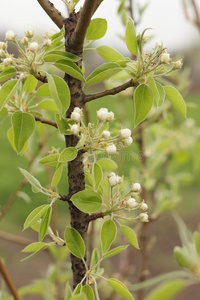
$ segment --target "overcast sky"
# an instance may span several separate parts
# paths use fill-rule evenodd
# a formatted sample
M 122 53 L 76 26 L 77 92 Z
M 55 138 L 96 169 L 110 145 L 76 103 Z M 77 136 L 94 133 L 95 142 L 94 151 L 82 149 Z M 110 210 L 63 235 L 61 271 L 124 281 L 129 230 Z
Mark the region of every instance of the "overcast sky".
M 198 36 L 197 30 L 188 22 L 185 19 L 181 4 L 181 0 L 140 0 L 141 5 L 147 2 L 150 3 L 148 8 L 144 15 L 142 23 L 138 26 L 137 31 L 140 31 L 147 27 L 155 29 L 148 33 L 155 35 L 154 42 L 159 42 L 163 41 L 163 45 L 167 47 L 168 51 L 181 50 L 190 46 Z M 34 29 L 37 34 L 42 34 L 50 29 L 58 29 L 41 8 L 36 0 L 1 0 L 0 21 L 1 35 L 5 33 L 9 28 L 13 30 L 21 36 L 23 36 L 23 32 L 29 29 Z M 124 30 L 116 16 L 116 13 L 119 2 L 118 0 L 104 0 L 95 16 L 97 17 L 106 18 L 108 22 L 108 30 L 106 36 L 103 40 L 103 43 L 114 46 L 115 48 L 120 49 L 121 40 L 115 36 L 118 34 L 123 34 Z M 61 11 L 65 16 L 65 4 L 60 0 L 51 0 Z M 83 4 L 83 0 L 79 1 Z

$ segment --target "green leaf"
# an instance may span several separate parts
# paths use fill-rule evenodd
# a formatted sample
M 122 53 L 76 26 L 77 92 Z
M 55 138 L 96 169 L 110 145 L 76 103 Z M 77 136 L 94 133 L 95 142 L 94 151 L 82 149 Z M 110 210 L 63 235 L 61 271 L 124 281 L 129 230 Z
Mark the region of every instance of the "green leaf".
M 76 62 L 80 60 L 81 58 L 71 53 L 62 51 L 51 51 L 47 52 L 44 56 L 44 61 L 49 62 L 53 62 L 63 59 L 71 61 L 75 61 Z
M 87 284 L 82 287 L 82 292 L 85 293 L 87 300 L 95 300 L 94 295 L 93 289 Z
M 79 294 L 80 294 L 82 286 L 82 284 L 80 283 L 78 283 L 75 288 L 73 293 L 74 295 Z
M 200 257 L 200 233 L 196 231 L 195 233 L 194 231 L 193 238 L 195 243 L 195 247 L 198 254 Z
M 183 98 L 179 92 L 178 90 L 171 86 L 164 86 L 164 89 L 166 93 L 166 97 L 179 112 L 186 118 L 187 109 L 186 106 L 185 102 Z
M 118 165 L 112 160 L 108 158 L 103 158 L 97 161 L 98 165 L 100 165 L 103 170 L 116 170 L 118 167 Z
M 80 294 L 75 295 L 71 298 L 69 299 L 72 300 L 88 300 L 85 294 L 84 293 L 80 293 Z
M 93 170 L 93 174 L 95 183 L 94 190 L 97 191 L 102 181 L 103 177 L 103 173 L 101 168 L 99 164 L 98 163 L 94 163 Z
M 33 210 L 28 216 L 25 221 L 23 229 L 24 230 L 28 228 L 33 224 L 45 214 L 49 206 L 50 205 L 42 205 L 38 207 Z
M 66 285 L 64 295 L 64 300 L 67 300 L 71 299 L 72 295 L 72 290 L 69 284 L 69 281 Z
M 152 77 L 149 77 L 148 79 L 150 87 L 153 93 L 154 101 L 154 103 L 157 107 L 159 102 L 160 96 L 156 83 Z
M 55 153 L 57 154 L 52 154 L 45 157 L 39 160 L 39 163 L 43 165 L 52 167 L 56 167 L 58 162 L 59 156 L 59 154 Z
M 56 121 L 56 122 L 58 126 L 58 128 L 61 134 L 67 134 L 67 131 L 70 130 L 70 127 L 68 122 L 66 118 L 62 118 L 60 119 L 58 114 L 57 113 L 55 117 Z
M 12 127 L 8 130 L 7 135 L 8 139 L 13 149 L 13 150 L 17 152 L 17 150 L 15 146 L 14 138 L 14 134 L 13 127 Z M 27 141 L 24 146 L 22 150 L 21 150 L 19 154 L 21 155 L 22 154 L 27 150 L 28 146 L 28 141 Z
M 136 126 L 146 118 L 148 114 L 152 107 L 153 103 L 153 95 L 151 89 L 145 84 L 140 84 L 136 89 L 134 98 L 135 102 L 135 116 L 134 120 L 135 126 Z
M 11 118 L 13 128 L 14 136 L 14 141 L 17 152 L 20 153 L 24 147 L 26 143 L 33 133 L 35 129 L 35 120 L 33 116 L 31 114 L 22 112 L 23 111 L 16 111 L 12 116 L 12 120 Z
M 40 227 L 39 235 L 39 239 L 41 242 L 47 233 L 48 229 L 51 219 L 52 212 L 52 208 L 53 207 L 49 206 L 46 211 L 42 219 Z
M 98 269 L 99 265 L 100 256 L 97 248 L 96 248 L 94 249 L 93 250 L 91 259 L 90 268 L 96 267 L 94 268 Z
M 134 22 L 129 16 L 129 19 L 126 26 L 126 30 L 125 34 L 126 44 L 128 49 L 133 55 L 137 55 L 137 40 L 135 28 L 134 23 Z
M 130 300 L 134 300 L 133 296 L 130 293 L 127 287 L 120 281 L 116 279 L 112 278 L 111 278 L 107 280 L 108 284 L 119 294 L 124 298 Z M 159 300 L 163 300 L 161 297 Z
M 16 69 L 12 67 L 8 67 L 4 69 L 0 74 L 0 82 L 6 81 L 7 80 L 16 75 L 17 73 Z
M 66 227 L 65 234 L 65 238 L 66 244 L 70 252 L 75 256 L 79 258 L 83 258 L 85 254 L 85 245 L 83 240 L 81 236 L 78 231 L 73 228 Z
M 86 40 L 96 40 L 102 38 L 105 34 L 107 30 L 107 21 L 105 19 L 99 18 L 98 18 L 91 20 L 91 21 L 86 33 Z
M 53 187 L 57 186 L 60 181 L 62 175 L 63 169 L 63 165 L 61 164 L 56 170 L 54 174 L 51 182 L 51 186 Z
M 102 200 L 100 195 L 92 190 L 84 190 L 74 194 L 71 198 L 71 200 L 76 207 L 80 210 L 86 213 L 92 213 L 97 211 L 101 208 L 102 204 Z
M 36 242 L 32 243 L 25 247 L 22 251 L 23 252 L 33 252 L 41 250 L 47 246 L 47 244 L 43 242 Z
M 51 246 L 55 246 L 55 242 L 53 242 L 48 244 L 44 243 L 42 244 L 44 244 L 43 247 L 38 247 L 38 250 L 37 250 L 30 255 L 21 260 L 22 262 L 30 258 L 31 258 L 36 255 L 43 250 L 44 250 L 49 247 Z M 38 245 L 40 243 L 39 241 Z
M 51 97 L 51 93 L 50 92 L 48 83 L 45 83 L 43 84 L 38 88 L 36 93 L 36 97 L 49 97 L 49 98 Z
M 124 58 L 124 56 L 114 49 L 112 47 L 108 46 L 100 46 L 96 48 L 96 50 L 100 56 L 104 59 L 108 61 L 113 62 L 120 60 L 123 60 Z
M 179 279 L 175 279 L 166 283 L 165 283 L 151 291 L 150 294 L 145 297 L 145 300 L 169 300 L 171 299 L 177 295 L 186 287 L 186 283 L 185 280 Z
M 108 258 L 114 256 L 120 253 L 126 249 L 129 245 L 125 245 L 123 246 L 119 246 L 109 251 L 104 254 L 103 255 L 104 260 L 106 258 Z
M 136 249 L 140 249 L 139 248 L 137 237 L 134 231 L 129 227 L 125 225 L 121 225 L 121 229 L 124 235 L 131 245 L 133 245 Z
M 5 105 L 12 97 L 16 90 L 18 84 L 18 80 L 11 80 L 9 81 L 5 83 L 4 83 L 0 90 L 0 111 L 2 110 Z
M 54 101 L 50 99 L 48 99 L 44 100 L 46 99 L 42 100 L 42 101 L 38 103 L 38 107 L 42 109 L 44 109 L 48 111 L 54 112 L 58 112 L 57 106 L 56 105 Z
M 28 172 L 25 170 L 21 168 L 18 169 L 20 170 L 22 174 L 27 180 L 31 185 L 34 190 L 35 193 L 40 192 L 44 191 L 43 190 L 43 188 L 38 180 Z
M 66 60 L 57 60 L 54 65 L 61 70 L 68 74 L 72 77 L 77 79 L 81 81 L 85 81 L 83 74 L 79 67 L 73 62 Z
M 86 80 L 85 87 L 86 88 L 90 86 L 98 83 L 110 78 L 111 77 L 122 70 L 120 66 L 117 63 L 111 62 L 103 64 L 102 65 L 98 67 L 88 76 Z
M 156 82 L 156 86 L 159 93 L 159 100 L 158 105 L 162 105 L 165 99 L 165 91 L 163 87 L 160 83 Z
M 59 115 L 61 119 L 69 107 L 70 103 L 70 93 L 68 85 L 67 85 L 63 79 L 58 76 L 54 75 L 48 75 L 48 83 L 51 96 L 54 100 L 58 109 Z
M 38 82 L 36 78 L 33 75 L 29 74 L 23 86 L 23 90 L 27 93 L 29 93 L 33 92 L 36 88 Z
M 59 162 L 64 163 L 68 163 L 66 162 L 70 161 L 74 160 L 77 156 L 78 152 L 77 148 L 73 147 L 69 147 L 65 149 L 61 152 L 61 153 L 59 157 Z
M 107 219 L 103 224 L 101 231 L 101 242 L 103 254 L 104 253 L 108 251 L 116 236 L 117 230 L 115 223 L 110 219 Z
M 193 263 L 193 258 L 190 256 L 188 254 L 185 249 L 177 246 L 174 248 L 174 252 L 176 259 L 180 266 L 184 267 L 185 268 L 190 270 L 192 269 L 194 264 Z

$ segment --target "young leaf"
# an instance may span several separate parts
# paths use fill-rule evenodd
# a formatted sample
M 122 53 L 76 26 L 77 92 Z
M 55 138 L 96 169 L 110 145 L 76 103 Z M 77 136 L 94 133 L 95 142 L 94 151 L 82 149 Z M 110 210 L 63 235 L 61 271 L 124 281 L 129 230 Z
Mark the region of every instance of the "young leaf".
M 175 279 L 173 280 L 163 284 L 156 288 L 152 291 L 150 293 L 145 299 L 146 300 L 169 300 L 176 296 L 177 295 L 186 287 L 186 283 L 185 280 L 181 279 Z
M 39 219 L 45 214 L 47 209 L 48 209 L 49 205 L 42 205 L 38 207 L 33 210 L 28 216 L 25 221 L 23 230 L 27 229 L 29 227 Z
M 134 22 L 130 17 L 127 23 L 125 35 L 126 43 L 128 49 L 133 55 L 137 55 L 137 39 L 135 29 Z
M 150 76 L 148 79 L 150 87 L 153 93 L 154 101 L 154 103 L 157 107 L 159 102 L 160 96 L 160 95 L 158 91 L 158 89 L 156 83 L 153 78 L 153 77 Z
M 4 83 L 0 90 L 0 111 L 2 110 L 5 105 L 8 101 L 9 100 L 11 99 L 16 90 L 18 84 L 18 80 L 9 80 L 8 82 Z
M 70 75 L 70 76 L 75 78 L 81 81 L 85 81 L 82 71 L 80 69 L 74 62 L 62 59 L 63 60 L 60 60 L 56 61 L 54 65 L 61 70 Z
M 19 169 L 23 175 L 31 185 L 34 189 L 34 192 L 42 192 L 43 190 L 43 188 L 38 180 L 28 172 L 25 170 L 21 168 L 19 168 Z
M 68 163 L 66 162 L 71 161 L 75 159 L 78 153 L 78 152 L 77 148 L 73 147 L 69 147 L 65 149 L 61 152 L 61 153 L 59 157 L 59 162 L 64 163 Z
M 108 61 L 113 62 L 120 60 L 123 60 L 124 58 L 124 56 L 114 49 L 112 47 L 108 46 L 100 46 L 96 48 L 96 50 L 100 56 L 104 59 Z
M 83 258 L 85 254 L 85 245 L 83 240 L 81 236 L 78 231 L 73 228 L 66 227 L 65 234 L 65 238 L 66 244 L 70 252 L 75 256 L 79 258 Z
M 14 138 L 14 134 L 13 127 L 12 127 L 8 130 L 7 135 L 8 139 L 13 149 L 13 150 L 17 152 L 17 150 L 15 146 Z M 27 141 L 24 146 L 22 150 L 21 150 L 19 154 L 21 155 L 22 154 L 27 150 L 28 146 L 28 141 Z
M 29 74 L 23 86 L 23 90 L 27 93 L 31 93 L 32 92 L 36 89 L 37 83 L 38 82 L 36 78 L 33 75 Z
M 71 200 L 76 207 L 80 210 L 86 213 L 92 213 L 97 211 L 101 208 L 102 204 L 102 200 L 100 195 L 92 190 L 84 190 L 74 194 L 71 198 Z
M 50 99 L 46 99 L 42 100 L 42 101 L 38 103 L 38 107 L 42 109 L 44 109 L 48 111 L 54 112 L 58 112 L 57 106 L 56 105 L 54 101 Z
M 124 235 L 131 245 L 133 245 L 136 249 L 140 249 L 139 248 L 137 237 L 134 231 L 129 227 L 125 225 L 121 225 L 121 229 Z
M 23 252 L 33 252 L 41 250 L 45 247 L 47 246 L 47 244 L 43 242 L 35 242 L 33 243 L 32 243 L 25 247 L 22 251 Z
M 96 18 L 96 19 L 91 20 L 90 24 L 87 30 L 86 36 L 86 40 L 96 40 L 102 38 L 105 34 L 107 30 L 107 21 L 104 19 L 100 18 Z
M 53 207 L 49 206 L 46 211 L 45 214 L 42 219 L 40 227 L 39 235 L 39 239 L 41 242 L 47 233 L 48 229 L 51 219 L 52 212 L 52 208 Z
M 118 165 L 112 160 L 108 158 L 103 158 L 97 161 L 97 162 L 99 166 L 102 166 L 100 167 L 104 170 L 116 170 L 118 167 Z
M 50 92 L 48 83 L 45 83 L 43 84 L 38 88 L 36 93 L 36 97 L 46 97 L 51 98 L 51 94 Z
M 194 231 L 193 238 L 195 243 L 195 247 L 198 254 L 200 257 L 200 234 L 197 230 L 195 233 Z
M 116 279 L 112 278 L 111 278 L 107 280 L 108 284 L 119 294 L 124 298 L 130 300 L 134 300 L 133 296 L 130 293 L 127 287 L 120 281 Z M 158 299 L 160 300 L 163 298 Z
M 68 119 L 62 118 L 60 119 L 58 114 L 57 113 L 55 117 L 56 121 L 56 122 L 58 126 L 58 128 L 61 134 L 68 134 L 67 132 L 70 128 L 69 124 L 67 120 Z
M 71 53 L 62 51 L 51 51 L 47 52 L 44 56 L 44 61 L 49 62 L 55 62 L 59 60 L 63 59 L 71 61 L 75 61 L 76 62 L 80 60 L 80 57 L 77 56 Z
M 164 89 L 166 93 L 166 97 L 179 112 L 186 118 L 186 114 L 187 110 L 185 102 L 183 98 L 179 92 L 178 90 L 171 86 L 164 86 Z
M 116 236 L 117 230 L 115 223 L 110 219 L 104 222 L 101 231 L 101 242 L 103 254 L 104 253 L 108 251 Z
M 85 87 L 86 88 L 90 86 L 98 83 L 110 78 L 111 77 L 117 73 L 122 70 L 121 68 L 118 64 L 113 62 L 109 62 L 109 63 L 102 64 L 102 65 L 98 67 L 88 76 L 86 80 Z
M 39 163 L 43 165 L 52 167 L 56 167 L 58 162 L 59 156 L 59 155 L 57 152 L 56 154 L 52 154 L 45 157 L 39 160 Z
M 74 290 L 73 294 L 75 295 L 80 294 L 82 288 L 82 284 L 80 283 L 78 284 L 77 284 Z
M 39 245 L 38 246 L 38 250 L 37 250 L 30 255 L 21 260 L 22 262 L 36 255 L 43 250 L 45 250 L 47 248 L 55 245 L 55 242 L 50 243 L 48 244 L 40 242 L 39 243 L 35 243 L 35 244 L 44 244 L 44 245 L 40 247 Z M 28 246 L 27 247 L 34 245 L 32 244 Z M 37 246 L 32 246 L 36 248 L 37 248 Z M 23 252 L 25 252 L 24 249 Z
M 93 289 L 87 284 L 83 286 L 81 291 L 86 295 L 87 300 L 95 300 L 94 295 Z
M 67 300 L 71 299 L 72 295 L 72 290 L 69 284 L 69 281 L 66 285 L 64 295 L 64 300 Z
M 33 133 L 35 129 L 35 120 L 33 116 L 31 114 L 22 112 L 23 111 L 16 111 L 12 116 L 12 120 L 11 118 L 13 128 L 14 136 L 14 141 L 17 152 L 20 153 L 24 147 L 26 143 L 30 137 Z
M 98 269 L 99 263 L 98 263 L 100 259 L 100 256 L 97 248 L 93 249 L 91 260 L 90 267 L 91 268 L 93 268 L 95 266 L 96 269 Z
M 162 105 L 165 99 L 165 91 L 163 87 L 160 83 L 156 82 L 156 86 L 159 93 L 159 100 L 158 105 Z
M 109 251 L 104 254 L 103 255 L 104 260 L 106 258 L 108 258 L 114 256 L 120 253 L 126 249 L 129 245 L 125 245 L 123 246 L 119 246 Z
M 83 293 L 79 293 L 81 294 L 77 294 L 75 295 L 71 298 L 69 299 L 72 300 L 88 300 L 85 294 Z
M 141 84 L 136 88 L 134 100 L 135 100 L 135 116 L 134 120 L 135 126 L 136 126 L 146 118 L 148 114 L 152 107 L 153 103 L 153 95 L 151 89 L 145 84 Z
M 62 78 L 58 76 L 54 75 L 48 75 L 48 84 L 51 95 L 51 96 L 54 100 L 58 109 L 59 115 L 61 119 L 64 114 L 69 107 L 70 103 L 70 94 L 68 86 Z
M 56 170 L 54 174 L 51 182 L 51 186 L 53 187 L 57 186 L 60 181 L 62 175 L 63 169 L 63 165 L 61 164 Z
M 100 185 L 103 178 L 103 173 L 101 168 L 99 164 L 98 163 L 94 163 L 93 169 L 93 173 L 95 184 L 94 190 L 97 191 Z
M 193 262 L 193 258 L 190 256 L 188 254 L 183 248 L 177 246 L 174 248 L 174 252 L 176 259 L 180 266 L 181 266 L 185 268 L 190 270 L 192 269 L 194 265 Z
M 0 74 L 0 82 L 6 81 L 7 80 L 15 75 L 16 75 L 17 72 L 15 68 L 11 67 L 8 67 L 4 69 Z

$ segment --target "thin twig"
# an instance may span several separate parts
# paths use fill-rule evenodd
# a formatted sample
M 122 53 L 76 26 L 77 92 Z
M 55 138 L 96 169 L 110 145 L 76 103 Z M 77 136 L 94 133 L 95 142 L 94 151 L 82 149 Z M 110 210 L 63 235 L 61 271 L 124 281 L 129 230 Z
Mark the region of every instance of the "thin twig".
M 51 120 L 49 120 L 39 116 L 34 116 L 35 120 L 48 125 L 52 126 L 56 128 L 58 128 L 58 126 L 56 122 Z
M 8 287 L 15 300 L 19 300 L 22 298 L 20 298 L 16 288 L 8 272 L 8 271 L 3 263 L 2 259 L 1 258 L 0 256 L 0 272 L 6 283 L 6 284 Z
M 61 29 L 63 26 L 65 18 L 61 15 L 61 14 L 55 7 L 53 3 L 52 3 L 48 0 L 37 0 L 38 2 L 47 14 L 58 27 L 59 28 Z
M 139 84 L 135 82 L 134 81 L 132 78 L 131 80 L 117 87 L 107 90 L 94 94 L 86 95 L 85 94 L 84 101 L 86 103 L 99 98 L 110 95 L 115 95 L 125 90 L 130 87 L 135 87 Z
M 47 76 L 41 75 L 41 74 L 39 71 L 35 76 L 38 80 L 44 83 L 48 83 L 48 81 Z
M 96 220 L 100 218 L 104 218 L 105 214 L 104 212 L 98 212 L 100 213 L 91 214 L 93 215 L 88 215 L 88 219 L 87 217 L 88 222 L 90 222 Z
M 14 243 L 19 245 L 26 246 L 34 242 L 35 241 L 25 238 L 23 238 L 23 237 L 8 233 L 0 230 L 0 239 L 10 242 Z

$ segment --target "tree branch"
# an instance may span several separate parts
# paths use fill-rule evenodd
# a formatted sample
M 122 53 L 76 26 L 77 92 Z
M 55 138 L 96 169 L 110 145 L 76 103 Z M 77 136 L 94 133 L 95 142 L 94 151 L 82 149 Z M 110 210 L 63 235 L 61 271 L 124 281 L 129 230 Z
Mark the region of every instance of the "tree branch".
M 96 0 L 96 3 L 94 8 L 93 13 L 94 14 L 100 5 L 103 1 L 104 0 Z
M 95 7 L 97 3 L 97 0 L 85 0 L 82 10 L 80 11 L 80 15 L 74 32 L 71 38 L 69 45 L 72 49 L 81 50 L 82 50 L 85 37 L 91 19 L 94 11 L 95 11 Z
M 38 2 L 47 14 L 58 27 L 59 28 L 61 29 L 63 27 L 63 23 L 65 19 L 61 14 L 55 7 L 53 3 L 52 3 L 48 0 L 37 0 Z
M 42 73 L 38 72 L 36 76 L 35 74 L 36 79 L 44 83 L 48 83 L 48 81 L 47 76 L 44 76 L 40 74 Z
M 105 215 L 107 215 L 103 212 L 98 212 L 100 213 L 91 214 L 93 215 L 88 215 L 88 219 L 87 217 L 88 223 L 95 220 L 99 218 L 104 218 Z
M 135 87 L 139 84 L 135 82 L 134 81 L 132 78 L 131 80 L 117 87 L 107 90 L 94 94 L 86 95 L 85 94 L 84 101 L 86 103 L 99 98 L 110 95 L 115 95 L 125 90 L 130 87 Z
M 34 116 L 35 120 L 48 125 L 52 126 L 56 128 L 58 128 L 58 126 L 56 122 L 51 120 L 46 119 L 39 116 Z

